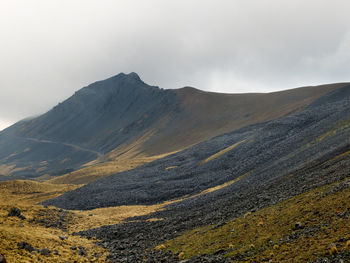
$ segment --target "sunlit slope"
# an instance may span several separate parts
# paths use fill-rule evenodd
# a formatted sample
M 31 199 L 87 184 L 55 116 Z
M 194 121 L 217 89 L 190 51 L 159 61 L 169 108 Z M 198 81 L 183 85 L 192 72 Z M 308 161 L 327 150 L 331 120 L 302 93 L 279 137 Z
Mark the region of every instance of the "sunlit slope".
M 21 180 L 0 182 L 0 254 L 4 255 L 8 262 L 109 262 L 105 259 L 109 252 L 105 249 L 96 245 L 94 239 L 90 240 L 74 235 L 74 232 L 91 229 L 105 225 L 120 223 L 130 217 L 146 215 L 164 208 L 167 203 L 150 206 L 124 206 L 92 210 L 87 212 L 62 210 L 54 207 L 46 207 L 35 204 L 50 198 L 55 197 L 67 191 L 72 190 L 80 186 L 74 185 L 60 185 Z M 17 244 L 21 242 L 26 242 L 35 248 L 42 249 L 46 248 L 50 250 L 50 255 L 41 255 L 39 251 L 29 252 L 23 249 L 19 249 Z M 8 214 L 12 207 L 18 207 L 25 219 L 21 219 L 16 217 L 8 217 Z M 80 247 L 84 247 L 85 255 L 79 254 Z M 73 251 L 72 247 L 76 247 Z
M 122 73 L 108 79 L 96 82 L 79 90 L 75 94 L 46 113 L 36 118 L 28 119 L 19 122 L 0 133 L 0 180 L 42 177 L 39 179 L 46 179 L 78 170 L 87 164 L 115 161 L 121 156 L 110 153 L 120 152 L 123 148 L 138 147 L 132 150 L 140 156 L 148 158 L 180 150 L 223 133 L 253 124 L 275 119 L 300 110 L 304 107 L 325 94 L 346 84 L 333 84 L 314 87 L 306 87 L 285 91 L 262 94 L 225 94 L 206 92 L 191 88 L 186 88 L 175 90 L 166 90 L 144 83 L 136 73 L 124 74 Z M 92 170 L 91 179 L 109 175 L 113 164 L 101 165 L 108 167 L 103 175 Z M 114 172 L 121 171 L 118 167 Z
M 178 254 L 182 253 L 182 258 L 189 258 L 205 254 L 220 254 L 230 258 L 235 262 L 260 262 L 268 260 L 275 262 L 312 262 L 318 258 L 336 258 L 339 254 L 339 259 L 350 259 L 350 219 L 349 215 L 350 207 L 350 178 L 334 184 L 318 188 L 285 201 L 273 206 L 265 208 L 253 213 L 248 213 L 217 228 L 211 225 L 191 230 L 172 240 L 166 242 L 164 248 Z
M 247 193 L 246 189 L 239 193 L 232 193 L 228 196 L 223 193 L 225 189 L 237 184 L 239 180 L 202 193 L 197 196 L 188 197 L 170 205 L 162 210 L 145 217 L 137 217 L 125 224 L 110 226 L 82 232 L 83 236 L 97 236 L 103 238 L 102 242 L 107 242 L 112 250 L 111 258 L 124 256 L 123 250 L 132 251 L 135 256 L 131 258 L 131 262 L 146 258 L 151 262 L 162 258 L 171 262 L 175 262 L 190 258 L 192 262 L 261 262 L 271 260 L 275 262 L 324 262 L 338 262 L 343 259 L 346 263 L 350 258 L 349 214 L 350 208 L 348 202 L 350 190 L 349 175 L 347 169 L 350 163 L 349 151 L 343 149 L 338 152 L 308 164 L 296 171 L 282 178 L 270 181 L 264 188 Z M 137 247 L 131 246 L 135 240 L 139 241 Z M 137 238 L 141 235 L 145 239 L 141 241 Z M 116 232 L 119 240 L 113 238 Z M 202 198 L 205 202 L 197 202 Z M 154 219 L 151 223 L 148 219 Z
M 170 155 L 129 171 L 118 173 L 89 184 L 46 202 L 59 207 L 73 209 L 90 209 L 109 206 L 158 203 L 188 195 L 195 195 L 209 188 L 224 184 L 246 174 L 247 175 L 236 184 L 232 184 L 232 193 L 239 192 L 243 188 L 253 189 L 261 187 L 275 178 L 280 178 L 306 164 L 311 163 L 320 158 L 324 158 L 349 147 L 347 139 L 350 134 L 349 120 L 350 112 L 350 90 L 348 86 L 336 90 L 324 96 L 299 112 L 271 121 L 245 127 L 216 137 L 179 152 Z
M 349 241 L 349 227 L 350 209 L 348 200 L 350 191 L 349 175 L 350 159 L 350 147 L 348 143 L 349 121 L 343 120 L 334 125 L 323 125 L 327 127 L 312 139 L 305 137 L 301 144 L 297 144 L 297 150 L 287 147 L 289 155 L 280 154 L 266 166 L 262 165 L 240 176 L 236 179 L 179 200 L 148 216 L 136 217 L 126 223 L 85 231 L 80 234 L 89 237 L 99 237 L 111 250 L 110 258 L 124 257 L 126 250 L 134 255 L 127 262 L 134 262 L 147 258 L 150 262 L 162 259 L 174 262 L 190 258 L 190 262 L 262 262 L 271 260 L 275 262 L 338 262 L 350 260 Z M 252 146 L 252 142 L 245 142 L 225 154 L 206 163 L 207 171 L 216 167 L 208 165 L 221 160 L 221 168 L 234 172 L 224 161 L 226 155 L 236 156 L 241 154 L 240 147 Z M 276 151 L 270 147 L 263 147 L 263 154 L 267 155 L 265 161 L 271 158 L 270 153 Z M 283 122 L 273 122 L 266 131 L 271 131 L 270 138 L 276 138 L 272 131 L 272 127 L 280 126 Z M 175 167 L 165 163 L 162 168 L 173 167 L 167 171 L 180 171 L 185 168 L 180 166 Z M 311 153 L 315 157 L 310 161 L 302 152 Z M 183 175 L 184 187 L 188 187 L 189 181 Z M 302 161 L 291 166 L 287 165 L 298 160 L 298 155 Z M 331 111 L 330 116 L 339 115 L 340 112 Z M 238 166 L 242 163 L 235 158 L 234 164 Z M 202 174 L 194 173 L 198 181 Z M 339 104 L 331 99 L 331 104 Z M 206 158 L 214 155 L 210 152 Z M 291 133 L 287 137 L 294 137 Z M 346 106 L 350 105 L 346 100 Z M 279 141 L 274 140 L 275 145 Z M 133 245 L 137 241 L 138 246 Z M 215 170 L 222 175 L 221 171 Z M 143 239 L 139 240 L 140 235 Z
M 90 240 L 70 235 L 66 228 L 69 222 L 66 218 L 60 228 L 58 227 L 59 215 L 64 213 L 56 209 L 45 208 L 34 204 L 49 198 L 51 198 L 78 187 L 70 185 L 56 185 L 27 181 L 9 181 L 0 183 L 0 254 L 4 255 L 8 262 L 63 262 L 67 261 L 90 262 L 105 262 L 106 251 L 102 248 L 97 246 Z M 40 254 L 40 252 L 29 252 L 23 249 L 19 249 L 17 245 L 20 242 L 26 242 L 35 248 L 42 249 L 46 248 L 51 251 L 50 255 L 46 256 Z M 8 217 L 8 213 L 12 207 L 17 207 L 26 218 L 22 220 L 16 217 Z M 87 256 L 80 256 L 77 251 L 70 249 L 74 246 L 83 246 L 87 252 Z M 64 236 L 68 238 L 61 241 L 60 236 Z
M 164 130 L 156 136 L 145 142 L 143 149 L 148 153 L 152 154 L 180 149 L 212 137 L 253 124 L 259 123 L 279 118 L 292 113 L 299 111 L 304 107 L 332 90 L 349 85 L 346 83 L 341 83 L 337 84 L 333 84 L 310 87 L 305 87 L 283 91 L 270 93 L 242 94 L 227 94 L 208 92 L 188 87 L 175 90 L 182 111 L 181 117 L 169 122 L 169 129 Z
M 108 161 L 100 163 L 96 163 L 72 172 L 61 176 L 56 177 L 47 181 L 50 183 L 57 184 L 76 184 L 76 185 L 89 183 L 113 174 L 126 171 L 131 170 L 139 166 L 153 161 L 163 157 L 167 155 L 167 154 L 152 156 L 146 156 L 135 154 L 125 154 L 127 155 L 120 156 L 115 160 Z

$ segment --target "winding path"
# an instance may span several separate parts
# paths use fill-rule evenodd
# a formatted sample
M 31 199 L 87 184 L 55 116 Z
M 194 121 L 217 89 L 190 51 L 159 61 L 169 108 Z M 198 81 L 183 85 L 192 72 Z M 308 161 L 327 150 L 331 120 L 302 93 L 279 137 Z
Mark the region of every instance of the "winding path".
M 69 143 L 62 142 L 58 142 L 47 140 L 42 140 L 35 138 L 21 137 L 21 138 L 32 141 L 42 143 L 59 144 L 74 148 L 76 150 L 84 151 L 92 153 L 97 155 L 99 160 L 103 161 L 105 160 L 104 156 L 105 155 L 100 152 L 90 149 L 82 147 L 81 146 Z

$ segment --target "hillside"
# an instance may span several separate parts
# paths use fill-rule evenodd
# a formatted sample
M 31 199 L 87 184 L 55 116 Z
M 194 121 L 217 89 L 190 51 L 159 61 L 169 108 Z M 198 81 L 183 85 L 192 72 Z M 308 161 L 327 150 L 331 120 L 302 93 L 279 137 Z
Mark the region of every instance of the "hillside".
M 12 181 L 0 182 L 0 255 L 5 256 L 7 262 L 102 262 L 110 262 L 105 258 L 109 254 L 107 250 L 95 244 L 95 239 L 89 239 L 75 235 L 74 232 L 85 230 L 104 225 L 120 223 L 127 218 L 139 215 L 145 215 L 160 209 L 166 204 L 151 206 L 141 206 L 119 207 L 104 209 L 98 209 L 86 212 L 70 211 L 35 204 L 50 198 L 55 197 L 65 192 L 80 187 L 75 185 L 70 185 L 42 183 L 26 180 L 14 180 Z M 16 216 L 8 216 L 9 211 L 14 207 L 20 209 L 23 219 Z M 17 245 L 23 242 L 29 244 L 35 250 L 31 251 L 30 246 L 26 249 L 22 249 Z M 48 250 L 48 253 L 41 253 L 42 248 Z
M 96 179 L 118 172 L 127 170 L 169 153 L 180 150 L 223 133 L 241 128 L 246 126 L 271 120 L 299 111 L 326 93 L 346 85 L 345 83 L 302 88 L 266 94 L 223 94 L 206 92 L 188 87 L 176 90 L 165 90 L 144 83 L 136 73 L 124 74 L 122 73 L 108 79 L 96 82 L 78 91 L 72 96 L 46 113 L 36 118 L 21 121 L 0 132 L 0 180 L 22 178 L 38 178 L 38 180 L 46 180 L 60 175 L 69 174 L 82 168 L 88 177 L 86 181 L 79 175 L 79 180 L 73 179 L 72 182 L 85 183 L 93 181 L 96 174 Z M 131 157 L 131 164 L 124 167 L 117 165 L 126 156 Z M 102 167 L 97 174 L 95 165 Z M 64 180 L 63 183 L 70 183 L 70 180 Z
M 350 191 L 349 175 L 350 159 L 350 85 L 340 84 L 291 90 L 284 93 L 231 95 L 207 93 L 190 88 L 174 91 L 180 108 L 179 115 L 187 109 L 184 105 L 198 105 L 186 110 L 198 115 L 199 122 L 188 126 L 205 130 L 199 123 L 219 123 L 219 114 L 227 117 L 226 123 L 238 125 L 233 130 L 205 140 L 204 132 L 200 143 L 182 150 L 156 155 L 144 151 L 148 147 L 162 144 L 156 140 L 163 134 L 172 134 L 172 129 L 157 133 L 150 131 L 103 154 L 96 149 L 70 142 L 53 143 L 52 138 L 23 139 L 12 145 L 13 149 L 25 140 L 39 146 L 43 144 L 54 149 L 56 144 L 70 149 L 72 155 L 83 152 L 96 155 L 81 169 L 54 178 L 47 176 L 48 182 L 38 182 L 23 180 L 0 182 L 0 254 L 5 256 L 8 261 L 49 262 L 185 262 L 315 262 L 348 262 L 350 258 L 349 214 L 350 208 L 348 200 Z M 228 113 L 225 109 L 241 103 L 239 107 L 244 108 L 246 104 L 238 96 L 251 100 L 261 98 L 255 103 L 256 119 L 259 111 L 271 116 L 283 115 L 270 120 L 239 126 L 243 119 L 228 120 L 235 111 Z M 294 101 L 291 106 L 285 106 L 286 115 L 279 112 L 267 113 L 271 108 L 268 102 L 264 107 L 263 96 L 276 103 L 285 97 L 284 105 L 288 105 L 287 101 Z M 20 209 L 24 218 L 9 216 L 8 212 L 15 206 Z M 8 176 L 15 167 L 11 164 L 0 167 Z M 21 247 L 25 241 L 36 249 L 30 253 Z M 184 123 L 194 117 L 187 112 L 178 123 Z M 185 129 L 182 134 L 173 133 L 180 138 L 187 138 Z M 16 130 L 14 126 L 1 136 L 9 136 L 11 129 Z M 207 111 L 203 105 L 209 106 L 212 102 L 214 107 Z M 179 92 L 184 92 L 189 95 L 181 98 Z M 24 150 L 23 156 L 32 151 Z M 50 250 L 49 255 L 41 253 Z
M 109 258 L 113 261 L 135 262 L 147 258 L 146 262 L 160 261 L 177 262 L 190 257 L 190 262 L 254 262 L 263 260 L 291 261 L 298 257 L 298 262 L 337 262 L 350 259 L 348 247 L 349 207 L 347 200 L 349 189 L 350 148 L 349 143 L 350 85 L 335 90 L 321 97 L 300 111 L 278 119 L 245 127 L 219 136 L 182 151 L 144 165 L 133 170 L 109 176 L 43 203 L 67 209 L 89 209 L 125 205 L 148 205 L 171 201 L 164 209 L 145 216 L 130 218 L 126 223 L 107 226 L 80 232 L 82 236 L 99 238 L 111 251 Z
M 208 188 L 216 186 L 245 175 L 241 180 L 231 187 L 259 187 L 269 181 L 292 172 L 304 165 L 333 154 L 333 152 L 349 148 L 349 142 L 343 139 L 349 137 L 350 95 L 350 87 L 345 87 L 336 90 L 322 97 L 301 111 L 278 119 L 245 127 L 232 132 L 221 135 L 177 153 L 162 158 L 129 171 L 115 174 L 84 186 L 74 191 L 62 195 L 48 204 L 68 209 L 89 209 L 108 206 L 139 204 L 152 204 L 191 194 L 196 194 Z M 217 153 L 223 151 L 221 155 Z M 90 198 L 81 198 L 86 196 Z
M 118 146 L 135 137 L 140 137 L 147 131 L 151 130 L 154 123 L 159 122 L 172 111 L 177 104 L 173 102 L 175 95 L 170 91 L 164 91 L 143 83 L 135 73 L 127 74 L 120 74 L 106 80 L 94 83 L 78 91 L 71 97 L 40 117 L 17 123 L 0 133 L 0 154 L 1 164 L 10 170 L 6 175 L 13 175 L 34 177 L 46 174 L 53 176 L 66 173 L 78 168 L 82 165 L 97 159 L 100 162 L 105 161 L 104 155 Z

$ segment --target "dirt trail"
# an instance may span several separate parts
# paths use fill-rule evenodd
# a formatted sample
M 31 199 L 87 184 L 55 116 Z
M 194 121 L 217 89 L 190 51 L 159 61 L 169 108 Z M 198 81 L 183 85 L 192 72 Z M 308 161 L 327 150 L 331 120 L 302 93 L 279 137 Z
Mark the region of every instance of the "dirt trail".
M 21 137 L 24 139 L 36 142 L 44 143 L 59 144 L 74 148 L 76 150 L 84 151 L 92 153 L 97 155 L 99 160 L 102 162 L 105 160 L 104 154 L 103 154 L 100 152 L 90 149 L 82 147 L 81 146 L 69 143 L 61 142 L 57 142 L 49 140 L 42 140 L 35 138 Z

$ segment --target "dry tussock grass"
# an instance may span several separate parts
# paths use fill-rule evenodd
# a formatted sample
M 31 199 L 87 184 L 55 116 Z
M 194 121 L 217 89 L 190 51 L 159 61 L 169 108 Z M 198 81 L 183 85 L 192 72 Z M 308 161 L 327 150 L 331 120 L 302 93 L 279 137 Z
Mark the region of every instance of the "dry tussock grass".
M 202 165 L 217 158 L 230 151 L 237 147 L 239 145 L 245 142 L 247 140 L 243 140 L 241 141 L 236 143 L 218 152 L 213 155 L 210 156 L 204 160 L 200 162 L 200 165 Z
M 131 143 L 127 143 L 122 145 L 108 153 L 104 158 L 108 161 L 100 162 L 98 159 L 90 162 L 84 165 L 84 168 L 67 174 L 62 176 L 57 177 L 47 181 L 54 184 L 86 184 L 113 174 L 133 169 L 139 166 L 153 161 L 171 154 L 176 152 L 171 152 L 158 155 L 149 156 L 140 152 L 140 146 L 146 141 L 153 135 L 155 131 L 150 131 L 136 140 Z
M 141 156 L 143 155 L 129 158 L 128 156 L 124 156 L 114 161 L 110 161 L 96 164 L 89 166 L 62 176 L 57 177 L 50 180 L 47 182 L 54 184 L 86 184 L 113 174 L 133 169 L 139 166 L 153 161 L 163 157 L 167 155 L 147 156 Z
M 334 185 L 330 185 L 312 190 L 306 193 L 275 205 L 236 219 L 219 228 L 215 229 L 210 226 L 203 227 L 192 230 L 173 240 L 168 241 L 165 245 L 168 249 L 175 253 L 183 252 L 187 258 L 201 254 L 212 254 L 221 250 L 227 250 L 227 256 L 240 258 L 244 261 L 255 262 L 260 262 L 264 259 L 270 259 L 274 262 L 304 262 L 321 258 L 329 254 L 331 244 L 335 244 L 339 251 L 347 249 L 346 240 L 350 240 L 350 218 L 339 216 L 350 209 L 350 192 L 348 188 L 335 192 L 330 191 Z M 279 242 L 287 237 L 292 237 L 294 232 L 301 232 L 310 230 L 313 235 L 301 234 L 297 236 L 290 242 Z M 304 229 L 294 230 L 295 223 L 301 221 Z
M 67 261 L 72 262 L 103 262 L 108 252 L 100 247 L 96 246 L 93 241 L 77 236 L 72 235 L 73 232 L 81 231 L 106 225 L 121 223 L 126 219 L 132 217 L 146 215 L 163 209 L 166 205 L 200 195 L 188 196 L 158 204 L 146 206 L 139 205 L 102 208 L 86 211 L 69 211 L 69 217 L 65 225 L 66 231 L 53 227 L 47 227 L 41 223 L 45 216 L 47 220 L 55 220 L 58 216 L 58 209 L 53 207 L 44 207 L 36 204 L 45 200 L 59 196 L 65 192 L 73 190 L 81 186 L 79 185 L 65 184 L 54 184 L 46 182 L 40 182 L 21 180 L 0 182 L 0 254 L 4 254 L 9 262 L 38 262 L 40 258 L 44 262 L 63 262 Z M 46 248 L 59 251 L 59 255 L 51 254 L 48 258 L 37 253 L 32 254 L 24 250 L 19 250 L 16 243 L 24 241 L 39 249 Z M 18 207 L 27 220 L 22 221 L 15 217 L 7 217 L 7 213 L 13 207 Z M 219 186 L 214 187 L 206 190 L 199 194 L 205 194 L 220 189 L 241 179 L 243 176 Z M 87 257 L 79 256 L 76 251 L 70 249 L 71 246 L 84 246 L 88 253 Z M 66 235 L 68 239 L 61 241 L 59 235 Z M 150 221 L 163 220 L 158 218 L 152 218 Z M 94 256 L 95 253 L 100 254 L 99 258 Z
M 35 203 L 58 196 L 64 192 L 77 188 L 77 185 L 57 185 L 28 181 L 10 181 L 0 183 L 0 254 L 4 255 L 8 262 L 75 262 L 105 262 L 105 258 L 107 251 L 95 245 L 92 240 L 88 240 L 77 236 L 72 236 L 69 232 L 65 232 L 57 228 L 48 228 L 37 223 L 37 217 L 41 210 L 50 210 L 50 208 L 45 208 L 39 205 L 35 205 Z M 27 242 L 34 247 L 41 249 L 46 247 L 52 251 L 57 250 L 60 255 L 54 255 L 52 252 L 50 256 L 43 256 L 36 252 L 30 253 L 22 249 L 18 249 L 17 242 Z M 10 209 L 14 206 L 19 208 L 27 219 L 23 220 L 16 217 L 8 217 L 7 215 Z M 84 246 L 88 254 L 86 257 L 78 255 L 78 251 L 74 251 L 70 249 L 73 246 Z M 59 235 L 67 236 L 67 240 L 60 240 Z M 95 257 L 96 252 L 100 257 Z

